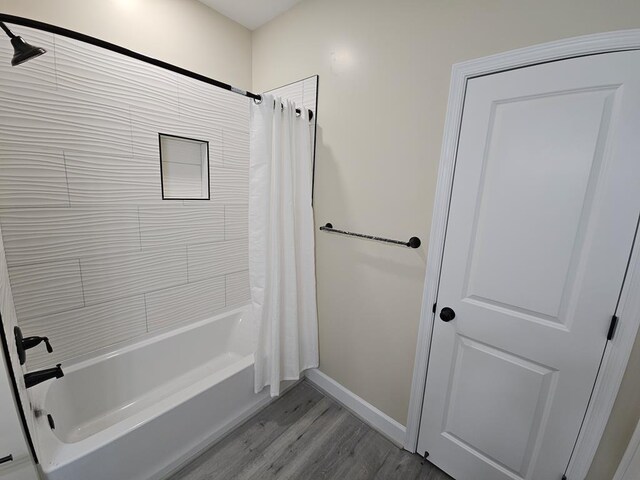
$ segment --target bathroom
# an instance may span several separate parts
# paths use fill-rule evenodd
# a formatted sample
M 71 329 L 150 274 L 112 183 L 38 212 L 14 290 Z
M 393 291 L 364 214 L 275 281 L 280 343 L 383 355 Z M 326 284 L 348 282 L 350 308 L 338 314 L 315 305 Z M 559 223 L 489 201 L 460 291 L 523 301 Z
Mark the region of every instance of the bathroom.
M 640 478 L 640 340 L 640 287 L 636 236 L 640 206 L 637 158 L 640 103 L 640 4 L 635 0 L 508 1 L 504 0 L 0 0 L 0 263 L 1 366 L 0 371 L 0 480 L 290 479 L 627 480 Z

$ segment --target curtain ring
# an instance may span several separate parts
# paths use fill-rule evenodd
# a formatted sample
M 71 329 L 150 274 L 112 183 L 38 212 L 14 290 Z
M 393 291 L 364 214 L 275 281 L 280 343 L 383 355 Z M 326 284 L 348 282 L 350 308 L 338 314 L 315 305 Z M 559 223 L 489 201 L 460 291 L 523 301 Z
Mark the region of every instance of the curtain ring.
M 256 105 L 258 105 L 262 103 L 262 97 L 259 98 L 261 99 L 258 99 L 254 98 L 253 100 Z

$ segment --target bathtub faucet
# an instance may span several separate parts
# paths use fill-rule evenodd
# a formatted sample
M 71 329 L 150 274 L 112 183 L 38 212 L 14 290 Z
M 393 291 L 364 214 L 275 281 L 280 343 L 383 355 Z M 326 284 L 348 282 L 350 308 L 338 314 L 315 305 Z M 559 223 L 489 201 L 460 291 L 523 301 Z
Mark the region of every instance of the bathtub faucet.
M 61 364 L 57 364 L 57 366 L 55 367 L 33 372 L 28 373 L 24 375 L 25 383 L 26 388 L 29 388 L 45 381 L 49 379 L 56 378 L 60 378 L 64 376 L 64 374 L 61 368 Z
M 27 337 L 23 337 L 21 329 L 17 326 L 14 326 L 14 332 L 16 347 L 20 363 L 22 366 L 26 361 L 26 350 L 30 349 L 38 345 L 42 342 L 44 342 L 48 353 L 52 353 L 53 349 L 49 341 L 48 337 L 33 336 Z

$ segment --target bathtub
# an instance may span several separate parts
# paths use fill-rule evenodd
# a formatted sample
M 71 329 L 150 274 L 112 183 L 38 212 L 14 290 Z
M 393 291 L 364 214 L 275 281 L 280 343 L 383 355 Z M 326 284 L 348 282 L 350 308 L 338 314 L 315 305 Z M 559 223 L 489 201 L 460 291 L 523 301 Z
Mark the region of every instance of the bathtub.
M 155 336 L 84 361 L 63 365 L 65 377 L 49 381 L 32 388 L 32 404 L 38 410 L 35 435 L 41 470 L 47 480 L 141 480 L 165 478 L 180 466 L 269 402 L 268 388 L 259 394 L 253 392 L 253 359 L 254 341 L 247 308 L 232 311 L 198 323 Z M 50 428 L 47 413 L 53 417 L 55 429 Z

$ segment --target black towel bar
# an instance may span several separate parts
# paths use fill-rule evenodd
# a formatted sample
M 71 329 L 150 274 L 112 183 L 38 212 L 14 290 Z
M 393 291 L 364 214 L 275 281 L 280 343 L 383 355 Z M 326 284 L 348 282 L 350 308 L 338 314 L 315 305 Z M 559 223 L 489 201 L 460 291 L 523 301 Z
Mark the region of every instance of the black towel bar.
M 345 235 L 350 236 L 362 238 L 393 244 L 400 245 L 415 249 L 421 246 L 421 240 L 417 237 L 411 237 L 408 242 L 390 239 L 369 235 L 357 233 L 336 229 L 334 229 L 332 223 L 327 223 L 327 224 L 318 228 L 322 231 L 326 231 Z

